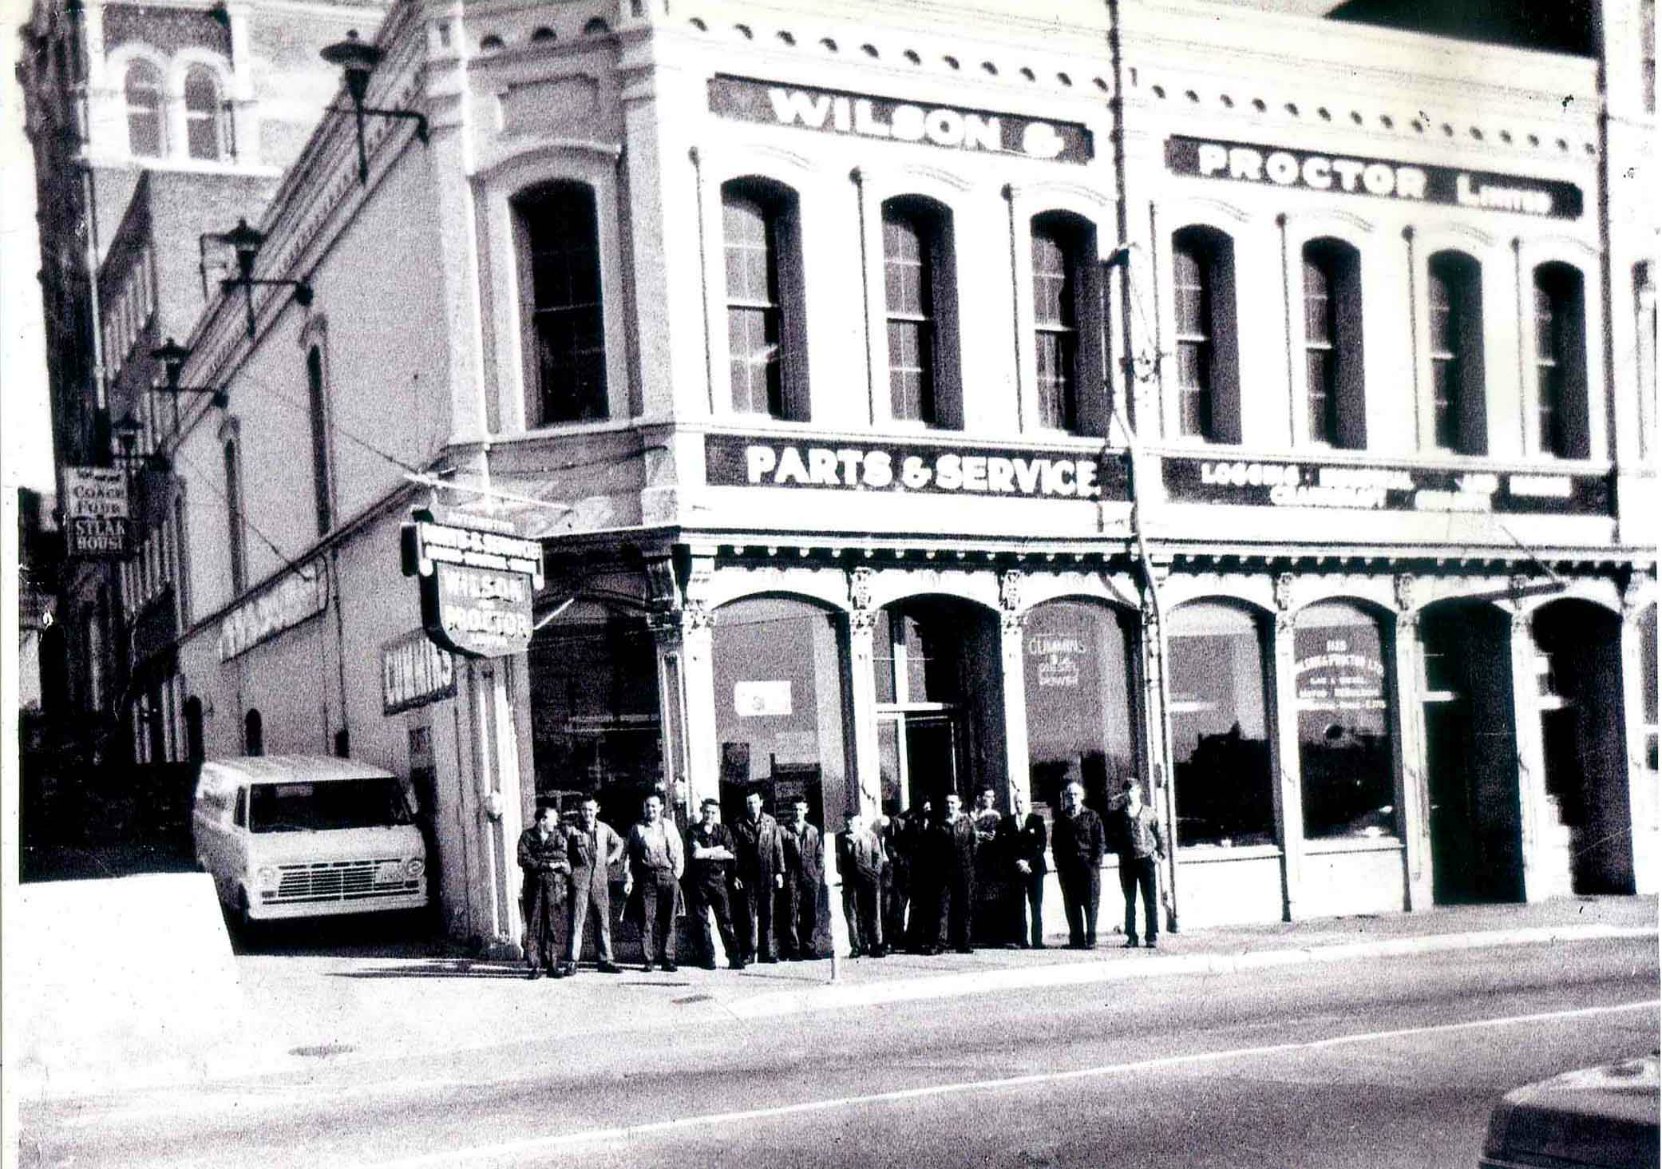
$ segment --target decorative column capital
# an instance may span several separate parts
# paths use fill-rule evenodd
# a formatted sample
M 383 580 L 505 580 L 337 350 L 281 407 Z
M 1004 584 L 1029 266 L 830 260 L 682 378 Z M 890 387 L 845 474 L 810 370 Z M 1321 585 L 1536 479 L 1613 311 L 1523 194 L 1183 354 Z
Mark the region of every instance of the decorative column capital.
M 1275 577 L 1273 585 L 1273 597 L 1277 610 L 1284 612 L 1290 611 L 1292 604 L 1292 596 L 1295 578 L 1291 572 L 1282 572 Z
M 1393 589 L 1395 604 L 1401 614 L 1407 615 L 1417 608 L 1418 593 L 1416 577 L 1410 573 L 1401 573 L 1394 576 Z

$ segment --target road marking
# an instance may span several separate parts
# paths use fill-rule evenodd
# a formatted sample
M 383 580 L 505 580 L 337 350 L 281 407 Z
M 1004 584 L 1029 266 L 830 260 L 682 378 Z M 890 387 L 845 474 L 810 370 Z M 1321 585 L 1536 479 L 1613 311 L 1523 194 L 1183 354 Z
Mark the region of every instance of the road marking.
M 1497 1028 L 1651 1009 L 1662 1006 L 1662 998 L 1620 1004 L 1345 1035 L 1318 1040 L 1178 1055 L 1064 1071 L 1032 1073 L 1017 1076 L 932 1085 L 738 1111 L 720 1112 L 627 1126 L 591 1129 L 452 1150 L 374 1163 L 375 1169 L 430 1169 L 533 1154 L 541 1154 L 604 1143 L 619 1143 L 659 1134 L 874 1105 L 1083 1080 L 1188 1065 L 1340 1047 L 1400 1038 L 1486 1028 Z

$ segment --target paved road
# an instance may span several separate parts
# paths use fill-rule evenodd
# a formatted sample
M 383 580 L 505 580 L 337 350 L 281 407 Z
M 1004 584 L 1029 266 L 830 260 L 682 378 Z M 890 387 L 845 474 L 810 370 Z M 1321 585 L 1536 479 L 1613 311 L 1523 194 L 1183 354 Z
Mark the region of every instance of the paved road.
M 320 1067 L 316 1076 L 31 1108 L 22 1115 L 24 1166 L 379 1166 L 430 1169 L 470 1166 L 941 1166 L 1272 1166 L 1473 1167 L 1491 1102 L 1506 1088 L 1559 1071 L 1657 1048 L 1657 943 L 1648 939 L 1473 951 L 1038 992 L 738 1022 L 689 993 L 683 1027 L 563 1043 L 553 1016 L 546 1036 L 504 1036 L 501 1048 L 446 1058 Z

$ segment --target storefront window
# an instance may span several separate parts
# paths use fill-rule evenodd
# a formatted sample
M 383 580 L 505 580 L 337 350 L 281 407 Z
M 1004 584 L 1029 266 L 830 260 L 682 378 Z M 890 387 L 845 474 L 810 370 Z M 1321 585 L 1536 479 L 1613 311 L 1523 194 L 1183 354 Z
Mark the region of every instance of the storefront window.
M 1296 699 L 1305 837 L 1312 839 L 1393 837 L 1397 835 L 1387 677 L 1380 621 L 1353 605 L 1338 603 L 1312 605 L 1298 615 L 1294 638 Z
M 535 635 L 528 654 L 534 766 L 538 799 L 558 800 L 564 810 L 575 806 L 579 795 L 594 794 L 600 802 L 600 817 L 621 830 L 638 818 L 643 797 L 663 782 L 661 731 L 654 643 L 644 616 L 582 601 Z
M 1026 618 L 1022 636 L 1032 798 L 1035 804 L 1056 808 L 1063 785 L 1077 781 L 1084 785 L 1087 805 L 1105 812 L 1111 780 L 1137 774 L 1131 698 L 1132 620 L 1105 605 L 1058 600 L 1036 607 Z
M 776 813 L 799 795 L 808 798 L 810 820 L 840 830 L 848 802 L 843 709 L 843 663 L 834 616 L 824 608 L 799 600 L 769 597 L 738 601 L 716 611 L 713 660 L 720 794 L 725 816 L 736 816 L 749 789 L 761 790 L 767 809 Z
M 1262 642 L 1256 622 L 1248 612 L 1220 603 L 1195 603 L 1178 608 L 1170 622 L 1168 662 L 1178 844 L 1235 847 L 1275 843 Z

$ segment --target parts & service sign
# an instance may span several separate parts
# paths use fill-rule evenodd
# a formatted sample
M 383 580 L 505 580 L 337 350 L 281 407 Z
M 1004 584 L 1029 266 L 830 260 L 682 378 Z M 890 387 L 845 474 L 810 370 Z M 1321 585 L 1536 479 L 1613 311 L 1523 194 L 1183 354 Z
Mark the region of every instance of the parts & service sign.
M 414 521 L 403 529 L 403 574 L 420 578 L 423 629 L 438 647 L 471 657 L 499 657 L 526 651 L 533 633 L 533 600 L 543 583 L 541 543 L 516 536 L 510 530 L 498 531 L 434 522 L 429 513 L 417 512 Z

